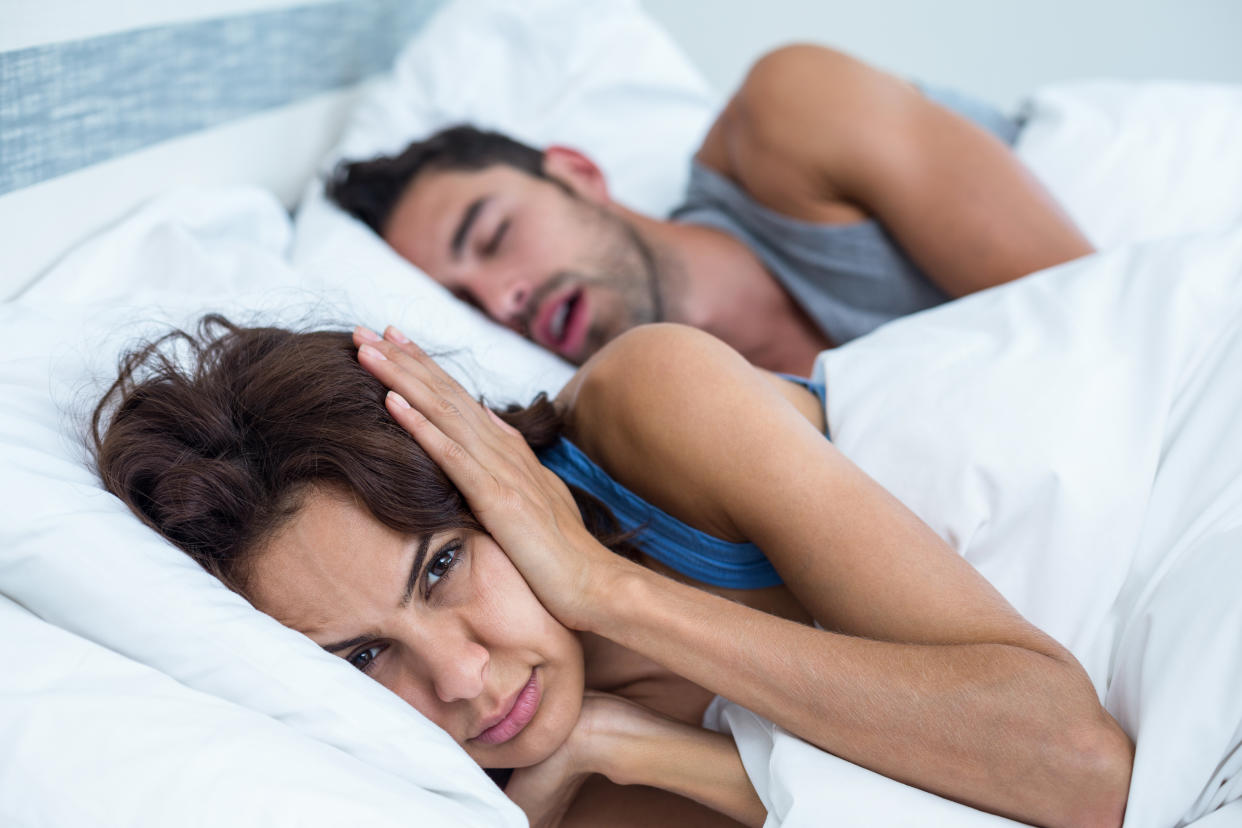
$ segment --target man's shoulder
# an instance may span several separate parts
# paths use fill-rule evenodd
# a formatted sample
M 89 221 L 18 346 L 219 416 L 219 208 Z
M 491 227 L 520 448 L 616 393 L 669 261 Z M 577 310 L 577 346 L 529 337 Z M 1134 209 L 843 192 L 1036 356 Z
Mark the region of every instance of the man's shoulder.
M 867 218 L 867 214 L 843 199 L 823 173 L 826 145 L 853 139 L 853 131 L 845 128 L 858 112 L 857 98 L 861 93 L 867 67 L 847 55 L 822 46 L 795 44 L 768 52 L 754 64 L 709 131 L 695 157 L 696 162 L 736 184 L 750 198 L 768 208 L 796 219 L 832 224 L 856 222 Z

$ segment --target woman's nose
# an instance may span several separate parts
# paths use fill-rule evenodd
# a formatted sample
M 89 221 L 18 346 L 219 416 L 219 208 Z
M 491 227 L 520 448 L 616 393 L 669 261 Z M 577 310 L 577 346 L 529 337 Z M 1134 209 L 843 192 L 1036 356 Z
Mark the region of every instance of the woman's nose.
M 428 659 L 434 691 L 439 699 L 446 703 L 475 698 L 484 690 L 486 673 L 490 658 L 488 650 L 477 642 L 460 640 L 451 644 L 440 643 L 433 647 Z

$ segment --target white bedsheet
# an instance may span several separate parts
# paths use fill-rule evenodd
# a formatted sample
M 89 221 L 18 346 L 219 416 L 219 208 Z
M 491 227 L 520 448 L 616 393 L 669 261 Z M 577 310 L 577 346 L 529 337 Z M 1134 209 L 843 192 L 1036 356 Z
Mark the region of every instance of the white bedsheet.
M 0 614 L 6 668 L 0 671 L 0 825 L 157 826 L 161 825 L 308 826 L 408 824 L 411 813 L 433 825 L 520 825 L 524 817 L 452 740 L 398 697 L 303 637 L 261 614 L 137 521 L 117 499 L 105 494 L 89 466 L 81 436 L 85 415 L 114 374 L 122 346 L 219 309 L 239 320 L 298 325 L 394 321 L 441 344 L 454 331 L 451 313 L 428 320 L 415 296 L 382 292 L 370 280 L 309 287 L 281 258 L 291 229 L 288 216 L 273 196 L 254 189 L 180 192 L 149 205 L 114 230 L 75 251 L 24 301 L 0 305 L 0 586 Z M 538 373 L 503 347 L 514 335 L 480 329 L 474 359 L 453 360 L 463 379 L 501 399 L 527 398 L 539 385 Z
M 182 685 L 166 675 L 41 620 L 0 595 L 0 656 L 7 668 L 0 686 L 0 824 L 7 826 L 115 826 L 127 828 L 234 826 L 245 828 L 308 828 L 353 825 L 405 828 L 413 812 L 426 824 L 461 826 L 501 823 L 479 818 L 479 808 L 435 794 L 257 712 Z
M 388 693 L 246 606 L 104 497 L 83 461 L 77 420 L 123 339 L 211 308 L 266 310 L 286 320 L 397 321 L 425 342 L 471 346 L 461 378 L 498 400 L 560 386 L 570 369 L 452 299 L 311 189 L 294 233 L 274 198 L 253 190 L 186 193 L 160 200 L 71 255 L 15 305 L 0 306 L 0 486 L 7 500 L 0 532 L 0 590 L 23 607 L 0 601 L 10 665 L 37 648 L 38 669 L 0 671 L 0 822 L 59 825 L 274 824 L 262 807 L 284 802 L 297 825 L 342 824 L 351 797 L 388 789 L 367 800 L 395 824 L 415 812 L 428 824 L 519 824 L 520 816 L 445 736 Z M 1170 825 L 1236 792 L 1238 755 L 1216 770 L 1231 781 L 1193 802 L 1195 786 L 1238 738 L 1221 688 L 1236 687 L 1237 617 L 1181 619 L 1180 583 L 1206 577 L 1195 606 L 1208 607 L 1230 583 L 1209 561 L 1212 535 L 1234 502 L 1203 503 L 1236 484 L 1200 477 L 1205 468 L 1227 469 L 1239 441 L 1227 414 L 1223 364 L 1178 396 L 1168 387 L 1187 365 L 1134 334 L 1150 323 L 1165 339 L 1185 331 L 1194 285 L 1222 287 L 1228 245 L 1203 244 L 1110 257 L 1031 287 L 902 323 L 825 360 L 833 381 L 830 414 L 840 444 L 1003 583 L 1006 594 L 1078 651 L 1123 723 L 1141 736 L 1131 825 Z M 457 3 L 412 47 L 351 122 L 338 151 L 360 154 L 395 148 L 413 133 L 473 116 L 537 142 L 575 141 L 598 157 L 622 202 L 658 214 L 675 203 L 688 156 L 720 103 L 673 43 L 630 2 L 511 2 Z M 1239 216 L 1238 90 L 1116 85 L 1041 91 L 1018 150 L 1101 245 L 1210 225 Z M 996 825 L 999 821 L 821 754 L 736 708 L 725 710 L 743 740 L 749 769 L 772 803 L 775 823 L 862 825 Z M 1019 527 L 1030 548 L 1065 548 L 1064 539 L 1101 554 L 1026 569 L 1006 562 Z M 1091 307 L 1134 309 L 1114 338 L 1075 323 Z M 1144 359 L 1141 389 L 1091 368 L 1125 361 Z M 1042 370 L 1034 389 L 1001 370 L 1022 356 Z M 1109 409 L 1145 389 L 1171 408 Z M 1202 828 L 1242 824 L 1236 805 L 1202 820 Z M 1158 274 L 1179 298 L 1168 316 L 1151 283 Z M 460 70 L 462 53 L 490 68 L 488 84 Z M 1200 746 L 1172 771 L 1162 751 Z M 1090 303 L 1066 316 L 1061 289 Z M 1211 299 L 1200 303 L 1206 321 L 1230 307 Z M 1142 433 L 1161 442 L 1134 449 L 1124 438 Z M 1122 572 L 1115 551 L 1125 548 L 1136 568 Z M 939 518 L 940 493 L 962 493 Z M 1097 588 L 1112 599 L 1102 608 L 1087 600 Z M 907 411 L 926 412 L 924 421 L 901 423 Z M 1182 622 L 1210 625 L 1183 635 Z M 1057 360 L 1080 372 L 1061 377 Z M 211 756 L 233 756 L 231 771 Z
M 1102 254 L 897 322 L 851 345 L 821 355 L 817 368 L 829 387 L 827 411 L 831 432 L 840 449 L 914 510 L 980 570 L 1029 619 L 1058 638 L 1083 662 L 1103 701 L 1138 745 L 1125 826 L 1159 828 L 1190 823 L 1242 794 L 1242 600 L 1242 307 L 1242 228 L 1219 235 L 1166 241 Z M 770 809 L 769 825 L 857 825 L 1000 825 L 1009 823 L 851 766 L 729 703 L 711 710 L 714 724 L 732 728 L 750 775 Z
M 828 417 L 837 444 L 967 555 L 1024 613 L 1072 647 L 1138 746 L 1129 826 L 1169 826 L 1238 796 L 1240 655 L 1239 554 L 1242 383 L 1235 381 L 1242 357 L 1237 324 L 1242 286 L 1242 232 L 1108 253 L 893 324 L 821 360 L 831 390 Z M 77 420 L 122 338 L 220 304 L 222 293 L 251 289 L 225 303 L 304 320 L 308 312 L 417 321 L 421 308 L 398 290 L 371 295 L 376 283 L 344 281 L 313 301 L 280 259 L 287 219 L 271 197 L 228 191 L 172 196 L 68 259 L 48 281 L 126 300 L 58 309 L 35 301 L 1 307 L 0 483 L 10 508 L 0 532 L 0 590 L 49 624 L 6 609 L 5 629 L 25 628 L 48 668 L 45 683 L 12 671 L 0 683 L 8 704 L 0 718 L 0 766 L 26 768 L 21 774 L 0 773 L 0 817 L 37 814 L 23 794 L 33 779 L 101 779 L 57 805 L 59 815 L 83 802 L 100 824 L 128 824 L 127 809 L 187 775 L 168 770 L 175 757 L 209 728 L 227 755 L 237 755 L 256 725 L 272 739 L 270 755 L 252 751 L 238 764 L 256 778 L 297 756 L 297 779 L 308 780 L 334 766 L 386 779 L 410 799 L 423 787 L 433 808 L 513 819 L 496 792 L 445 738 L 381 688 L 253 610 L 141 527 L 98 490 L 76 441 Z M 780 825 L 818 824 L 826 812 L 841 825 L 996 825 L 1001 821 L 824 755 L 737 707 L 718 709 L 738 735 L 749 770 Z M 515 364 L 486 373 L 519 397 L 539 386 Z M 351 784 L 335 791 L 314 785 L 326 825 L 335 802 L 361 789 Z M 71 729 L 99 714 L 131 726 Z M 72 734 L 75 750 L 29 752 Z M 138 294 L 173 281 L 179 291 Z M 279 796 L 300 796 L 291 776 Z M 262 786 L 235 788 L 241 802 Z
M 1098 249 L 1110 249 L 1118 245 L 1190 233 L 1222 230 L 1242 224 L 1242 114 L 1242 85 L 1160 81 L 1141 82 L 1096 80 L 1060 83 L 1035 90 L 1023 107 L 1026 122 L 1014 151 L 1054 195 Z

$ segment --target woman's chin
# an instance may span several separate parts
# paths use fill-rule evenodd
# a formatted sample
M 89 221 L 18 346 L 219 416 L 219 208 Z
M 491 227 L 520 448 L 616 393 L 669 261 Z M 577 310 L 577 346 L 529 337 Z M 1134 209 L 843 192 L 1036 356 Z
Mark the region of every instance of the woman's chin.
M 564 743 L 568 734 L 559 740 L 538 738 L 519 744 L 524 740 L 514 739 L 512 744 L 478 747 L 471 745 L 465 745 L 467 752 L 482 768 L 520 768 L 536 765 L 551 757 Z
M 545 658 L 536 662 L 533 671 L 538 689 L 538 699 L 536 711 L 525 727 L 505 742 L 498 744 L 487 744 L 476 739 L 463 742 L 462 747 L 483 768 L 518 768 L 536 765 L 550 758 L 569 740 L 577 725 L 585 694 L 584 662 L 581 641 L 576 634 L 547 614 Z

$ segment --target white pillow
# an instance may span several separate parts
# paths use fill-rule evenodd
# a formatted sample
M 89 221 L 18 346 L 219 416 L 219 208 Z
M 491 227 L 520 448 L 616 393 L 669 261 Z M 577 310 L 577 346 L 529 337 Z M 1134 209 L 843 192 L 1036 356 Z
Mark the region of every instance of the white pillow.
M 501 131 L 539 147 L 553 142 L 582 148 L 601 164 L 619 201 L 656 214 L 676 206 L 687 180 L 689 160 L 719 109 L 720 100 L 669 35 L 632 0 L 528 0 L 520 4 L 501 0 L 456 0 L 439 11 L 397 57 L 392 73 L 371 86 L 350 119 L 338 147 L 326 158 L 325 171 L 341 158 L 354 160 L 395 152 L 440 128 L 463 122 Z
M 445 126 L 465 122 L 503 131 L 539 147 L 554 142 L 586 150 L 603 167 L 616 200 L 652 214 L 663 214 L 676 205 L 685 187 L 690 159 L 718 109 L 719 100 L 670 37 L 631 0 L 536 0 L 519 4 L 498 0 L 450 3 L 431 20 L 400 55 L 392 72 L 370 86 L 349 122 L 340 143 L 324 162 L 325 173 L 341 159 L 358 160 L 395 152 Z M 452 321 L 461 342 L 500 336 L 508 353 L 536 371 L 552 372 L 565 364 L 544 350 L 489 322 L 391 251 L 383 241 L 325 199 L 321 182 L 312 183 L 297 213 L 291 260 L 321 288 L 367 279 L 386 292 L 416 295 L 430 318 L 443 314 Z
M 1083 81 L 1054 85 L 1036 91 L 1024 107 L 1028 120 L 1014 149 L 1057 198 L 1096 246 L 1103 249 L 1126 243 L 1225 228 L 1242 223 L 1242 86 L 1180 82 Z
M 384 298 L 341 293 L 325 302 L 307 290 L 280 257 L 280 235 L 264 224 L 280 213 L 274 197 L 204 192 L 172 196 L 71 255 L 47 284 L 96 286 L 107 296 L 119 281 L 128 284 L 129 299 L 89 304 L 41 303 L 38 296 L 0 307 L 0 489 L 4 493 L 6 517 L 0 524 L 0 592 L 49 622 L 159 670 L 187 686 L 242 706 L 292 729 L 288 746 L 237 756 L 240 769 L 280 754 L 301 753 L 310 780 L 331 770 L 314 764 L 322 750 L 297 748 L 308 736 L 366 763 L 377 782 L 392 778 L 394 798 L 417 786 L 437 795 L 429 808 L 461 823 L 522 824 L 521 814 L 451 739 L 393 694 L 300 635 L 263 616 L 138 522 L 117 499 L 104 493 L 88 465 L 81 434 L 84 417 L 112 376 L 122 345 L 173 325 L 187 326 L 206 310 L 222 310 L 237 319 L 312 324 L 324 315 L 348 323 L 355 310 L 376 313 Z M 64 771 L 110 761 L 111 732 L 64 754 Z M 243 744 L 248 718 L 219 716 L 217 738 Z M 175 283 L 192 273 L 194 295 L 138 289 L 169 277 Z M 524 396 L 531 391 L 529 378 L 500 373 L 510 384 L 496 396 Z M 135 757 L 134 796 L 165 777 L 157 769 L 146 775 Z M 186 223 L 169 214 L 158 220 L 161 207 L 177 212 L 185 198 L 199 205 Z M 230 824 L 269 824 L 258 812 L 233 819 Z M 409 308 L 400 304 L 384 317 L 405 324 Z M 0 692 L 10 689 L 20 670 L 0 673 Z M 179 743 L 187 753 L 198 749 L 192 727 Z M 149 759 L 158 763 L 174 751 L 172 739 Z M 274 777 L 255 766 L 254 780 Z M 4 743 L 0 755 L 16 750 L 20 744 Z M 338 811 L 324 806 L 324 825 Z M 252 286 L 255 293 L 235 293 L 238 285 Z M 58 781 L 70 788 L 70 775 Z
M 536 0 L 523 4 L 480 0 L 447 4 L 401 54 L 392 73 L 371 85 L 323 168 L 326 173 L 342 158 L 354 160 L 392 153 L 444 126 L 465 121 L 501 130 L 537 146 L 560 142 L 582 149 L 599 162 L 618 201 L 653 215 L 663 215 L 681 199 L 690 159 L 722 103 L 670 37 L 631 0 Z M 1095 81 L 1060 84 L 1037 90 L 1025 105 L 1026 124 L 1014 149 L 1099 248 L 1242 224 L 1242 141 L 1242 87 L 1211 84 Z M 299 208 L 291 258 L 326 285 L 364 270 L 396 291 L 402 285 L 424 302 L 469 323 L 467 338 L 493 327 L 394 254 L 368 230 L 330 205 L 315 181 Z M 533 364 L 546 364 L 546 357 L 532 345 L 511 345 Z
M 395 696 L 300 636 L 265 618 L 145 528 L 99 488 L 81 447 L 82 416 L 109 379 L 122 344 L 174 324 L 186 326 L 205 310 L 224 310 L 240 321 L 396 323 L 431 348 L 468 348 L 468 357 L 451 361 L 461 380 L 494 400 L 528 400 L 536 391 L 557 389 L 572 372 L 563 362 L 479 316 L 397 258 L 366 229 L 326 204 L 313 186 L 292 240 L 295 271 L 282 258 L 290 244 L 288 220 L 273 197 L 256 191 L 186 192 L 166 196 L 70 254 L 18 303 L 0 308 L 0 491 L 6 492 L 6 519 L 0 529 L 0 591 L 51 623 L 161 671 L 189 687 L 235 703 L 348 753 L 391 777 L 441 795 L 418 812 L 446 825 L 454 814 L 464 822 L 520 825 L 522 816 L 455 744 Z M 508 89 L 513 116 L 566 130 L 543 137 L 592 146 L 611 140 L 611 152 L 595 153 L 606 170 L 617 177 L 619 197 L 647 210 L 671 205 L 682 185 L 685 160 L 715 108 L 697 74 L 633 3 L 540 2 L 516 9 L 494 2 L 448 6 L 407 51 L 388 88 L 406 72 L 420 78 L 419 51 L 430 51 L 437 74 L 425 77 L 441 101 L 452 100 L 473 77 L 479 91 Z M 66 790 L 78 769 L 103 769 L 115 730 L 57 762 L 50 753 L 44 766 Z M 385 111 L 383 96 L 369 100 L 343 144 L 365 145 L 367 117 L 395 118 L 401 144 L 410 112 Z M 131 784 L 135 799 L 165 777 L 157 767 L 147 774 L 136 760 Z M 193 749 L 195 735 L 148 752 L 153 763 Z M 642 141 L 634 141 L 633 127 L 653 100 L 664 100 L 662 114 L 648 120 Z M 549 86 L 518 82 L 513 66 L 537 67 Z M 461 73 L 461 54 L 478 66 L 491 59 L 489 72 Z M 436 79 L 457 78 L 458 88 L 435 87 Z M 224 740 L 231 725 L 223 718 L 214 727 Z M 543 104 L 529 108 L 526 93 L 538 93 Z M 4 787 L 0 798 L 20 795 L 18 787 Z M 272 778 L 256 766 L 254 779 Z
M 1161 240 L 1089 256 L 891 323 L 817 359 L 817 375 L 828 383 L 826 414 L 836 446 L 910 508 L 982 573 L 1027 619 L 1062 642 L 1082 663 L 1103 703 L 1137 744 L 1126 826 L 1181 826 L 1242 793 L 1242 694 L 1242 607 L 1236 588 L 1242 577 L 1242 384 L 1236 380 L 1242 359 L 1242 238 L 1241 227 L 1229 232 Z M 730 730 L 772 825 L 817 826 L 831 812 L 833 825 L 878 828 L 909 825 L 996 826 L 1015 824 L 850 765 L 728 701 L 720 701 L 707 713 L 710 725 Z
M 209 826 L 334 826 L 360 824 L 393 828 L 408 826 L 410 812 L 433 825 L 475 825 L 480 812 L 378 769 L 274 719 L 189 688 L 156 671 L 45 622 L 0 595 L 0 657 L 8 665 L 0 689 L 0 824 L 137 828 Z

